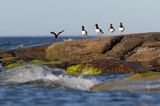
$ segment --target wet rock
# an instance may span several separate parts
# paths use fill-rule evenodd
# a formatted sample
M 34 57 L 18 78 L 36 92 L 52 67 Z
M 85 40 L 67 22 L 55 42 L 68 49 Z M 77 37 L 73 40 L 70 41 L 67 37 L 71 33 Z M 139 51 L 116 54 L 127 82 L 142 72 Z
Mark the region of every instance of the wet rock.
M 7 66 L 8 65 L 16 62 L 19 61 L 19 58 L 13 57 L 7 57 L 9 58 L 5 58 L 1 59 L 1 61 L 3 65 L 3 66 Z
M 48 64 L 46 65 L 52 68 L 56 68 L 65 69 L 66 71 L 67 67 L 74 65 L 76 65 L 68 62 L 62 62 L 58 64 Z
M 5 68 L 9 69 L 18 67 L 24 65 L 26 63 L 22 60 L 19 60 L 19 61 L 12 63 L 9 64 L 4 66 Z
M 48 44 L 44 45 L 34 47 L 24 48 L 23 48 L 12 50 L 0 51 L 0 56 L 3 66 L 7 66 L 17 64 L 15 63 L 21 60 L 26 61 L 24 62 L 28 62 L 35 59 L 45 59 L 45 52 L 46 48 L 50 45 Z
M 52 66 L 52 67 L 63 63 L 59 61 L 53 61 L 39 60 L 35 60 L 27 61 L 27 62 L 23 60 L 19 60 L 13 63 L 7 64 L 9 65 L 4 65 L 4 67 L 8 69 L 13 68 L 15 68 L 26 64 L 39 65 L 43 65 Z M 57 68 L 59 67 L 54 67 Z
M 116 80 L 105 83 L 107 84 L 101 85 L 97 85 L 90 89 L 94 91 L 97 90 L 105 90 L 118 91 L 116 90 L 120 91 L 118 90 L 129 91 L 160 91 L 159 83 L 160 77 L 160 73 L 158 72 L 147 72 L 149 73 L 138 74 L 130 76 L 121 80 Z
M 35 46 L 33 47 L 23 48 L 12 50 L 2 51 L 0 52 L 0 56 L 2 59 L 7 58 L 15 57 L 23 59 L 41 59 L 41 60 L 45 59 L 45 50 L 51 45 L 49 44 L 44 44 L 46 45 Z
M 110 60 L 104 59 L 101 59 L 97 60 L 92 60 L 94 61 L 87 63 L 90 64 L 99 69 L 105 71 L 105 73 L 118 73 L 116 74 L 121 73 L 142 73 L 146 72 L 145 68 L 139 64 L 134 62 L 130 62 L 119 60 Z
M 126 73 L 124 74 L 131 73 L 144 73 L 150 71 L 149 69 L 147 70 L 142 66 L 136 63 L 132 62 L 128 62 L 120 60 L 112 60 L 102 59 L 100 60 L 95 60 L 88 62 L 80 63 L 76 63 L 72 64 L 68 62 L 67 65 L 64 65 L 64 63 L 56 65 L 52 65 L 51 67 L 55 67 L 65 69 L 67 70 L 68 74 L 75 75 L 94 75 L 107 73 L 110 74 L 119 74 Z

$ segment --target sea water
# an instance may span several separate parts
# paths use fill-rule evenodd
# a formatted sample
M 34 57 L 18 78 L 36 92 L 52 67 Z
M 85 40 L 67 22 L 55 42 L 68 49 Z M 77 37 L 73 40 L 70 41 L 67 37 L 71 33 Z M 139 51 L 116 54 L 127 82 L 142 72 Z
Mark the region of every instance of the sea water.
M 27 64 L 16 68 L 3 71 L 0 74 L 0 106 L 160 106 L 160 93 L 156 92 L 149 92 L 131 91 L 133 92 L 125 91 L 91 91 L 90 88 L 98 84 L 106 83 L 113 80 L 121 79 L 127 76 L 123 74 L 118 75 L 104 74 L 106 75 L 84 76 L 71 76 L 66 74 L 65 70 L 56 68 L 50 68 L 46 66 L 36 66 Z M 13 49 L 18 48 L 38 45 L 56 42 L 52 37 L 10 37 L 4 38 L 0 38 L 0 50 Z M 72 40 L 81 39 L 81 37 L 62 37 L 57 41 Z

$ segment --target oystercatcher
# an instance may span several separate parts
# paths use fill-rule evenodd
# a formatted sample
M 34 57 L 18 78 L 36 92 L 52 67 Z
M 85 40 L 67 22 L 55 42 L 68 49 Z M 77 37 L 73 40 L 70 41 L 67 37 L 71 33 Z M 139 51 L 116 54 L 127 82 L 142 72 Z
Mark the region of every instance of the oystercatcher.
M 87 31 L 86 31 L 84 26 L 81 27 L 81 32 L 85 39 L 87 39 L 88 34 Z
M 95 31 L 97 35 L 98 36 L 102 36 L 100 35 L 105 33 L 102 31 L 103 30 L 99 28 L 98 24 L 93 25 L 96 27 Z
M 116 30 L 115 29 L 112 24 L 110 24 L 110 28 L 107 30 L 112 33 Z
M 126 31 L 125 30 L 125 27 L 124 27 L 122 22 L 121 22 L 119 27 L 119 31 L 122 32 Z
M 63 30 L 59 32 L 58 33 L 52 32 L 49 32 L 54 35 L 55 39 L 57 39 L 61 33 L 65 31 L 66 30 Z

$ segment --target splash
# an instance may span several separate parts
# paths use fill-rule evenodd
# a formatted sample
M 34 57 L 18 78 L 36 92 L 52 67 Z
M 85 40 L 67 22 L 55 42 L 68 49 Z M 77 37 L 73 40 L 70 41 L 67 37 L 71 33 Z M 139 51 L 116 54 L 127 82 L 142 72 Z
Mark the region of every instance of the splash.
M 49 68 L 46 66 L 39 66 L 29 65 L 26 65 L 12 69 L 7 70 L 6 72 L 2 72 L 0 75 L 0 84 L 12 84 L 10 83 L 18 84 L 30 82 L 41 81 L 42 84 L 43 82 L 45 86 L 46 84 L 52 86 L 68 88 L 80 90 L 88 90 L 96 84 L 98 83 L 98 81 L 94 79 L 88 79 L 81 77 L 75 77 L 66 75 L 65 70 L 59 69 L 55 69 Z
M 69 39 L 65 39 L 62 41 L 71 41 L 75 40 L 70 38 Z
M 20 44 L 16 46 L 15 49 L 19 49 L 24 47 L 24 45 L 22 44 Z

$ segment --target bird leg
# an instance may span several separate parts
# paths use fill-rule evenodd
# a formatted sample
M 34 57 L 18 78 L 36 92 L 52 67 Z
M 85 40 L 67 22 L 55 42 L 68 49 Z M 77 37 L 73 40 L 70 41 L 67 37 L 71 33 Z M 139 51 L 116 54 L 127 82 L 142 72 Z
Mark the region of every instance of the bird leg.
M 98 37 L 98 39 L 101 39 L 101 34 L 99 32 Z

